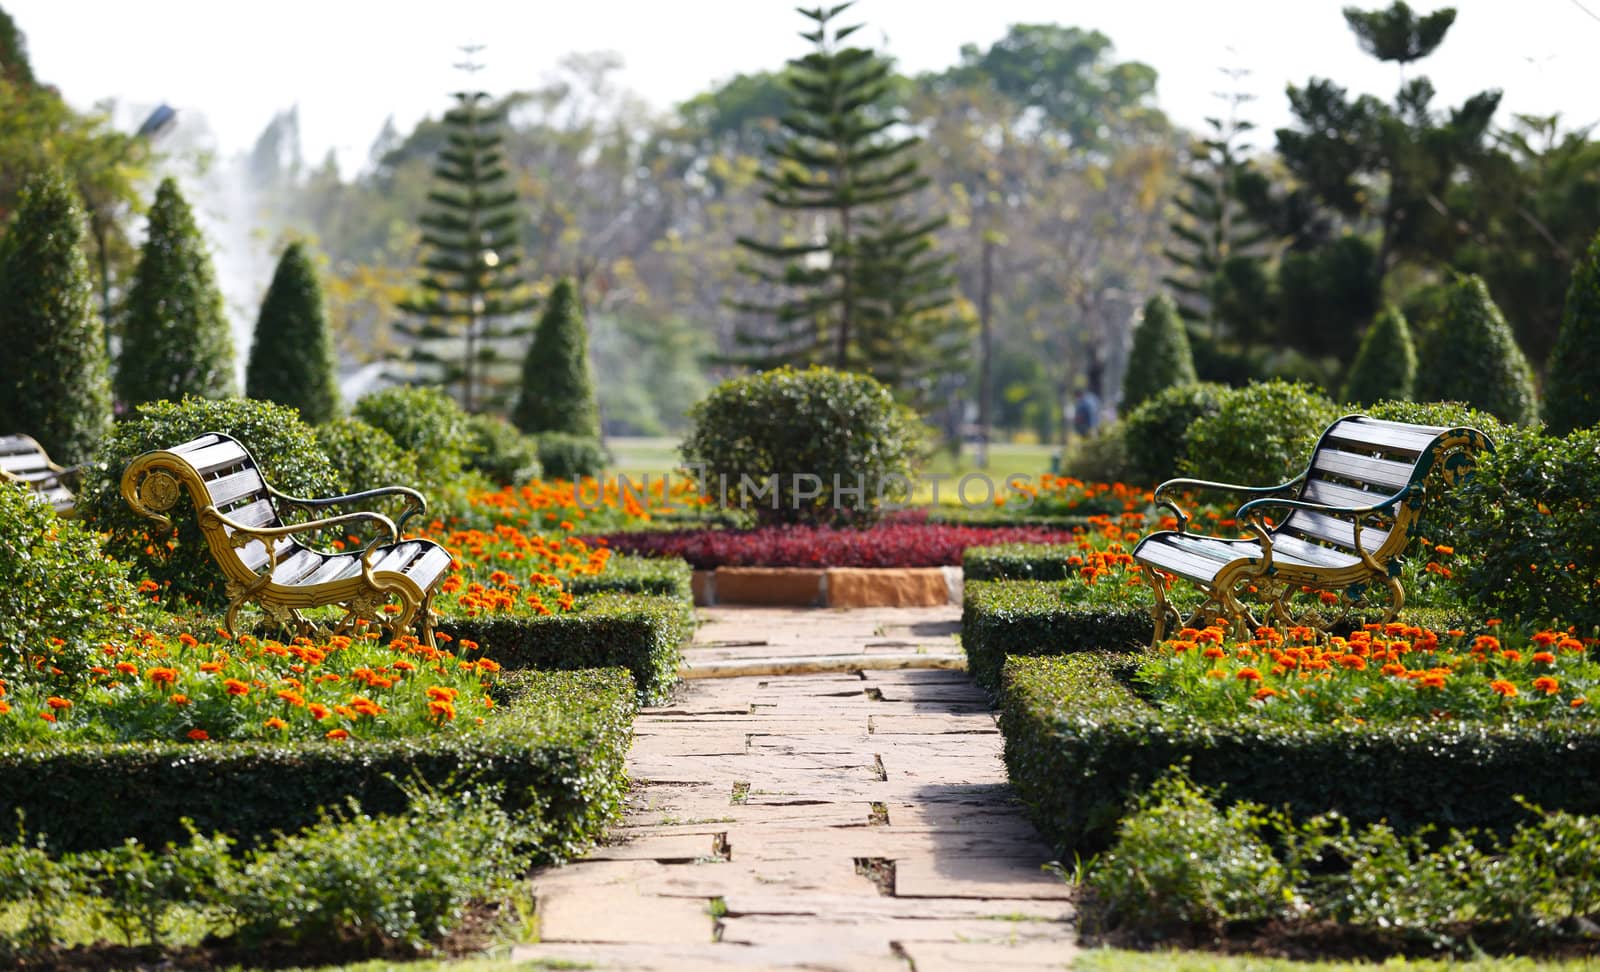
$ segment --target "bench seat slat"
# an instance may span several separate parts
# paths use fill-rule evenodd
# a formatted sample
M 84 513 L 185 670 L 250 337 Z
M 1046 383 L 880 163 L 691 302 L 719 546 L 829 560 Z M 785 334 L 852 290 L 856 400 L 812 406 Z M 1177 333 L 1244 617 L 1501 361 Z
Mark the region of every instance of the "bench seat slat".
M 361 557 L 358 552 L 328 555 L 321 566 L 311 573 L 298 580 L 293 586 L 312 586 L 353 577 L 361 572 Z
M 452 559 L 448 551 L 436 544 L 429 543 L 425 552 L 414 560 L 403 572 L 424 590 L 429 589 L 435 580 L 441 576 L 450 566 Z
M 1274 536 L 1273 546 L 1274 562 L 1302 564 L 1333 569 L 1341 569 L 1360 563 L 1359 558 L 1350 552 L 1323 547 L 1304 539 L 1291 535 Z
M 421 543 L 416 541 L 406 541 L 388 548 L 374 563 L 373 569 L 375 573 L 382 571 L 401 572 L 421 551 Z
M 52 464 L 46 456 L 40 452 L 35 451 L 8 455 L 0 455 L 0 469 L 15 476 L 36 471 L 51 471 Z
M 1296 510 L 1278 529 L 1274 537 L 1287 533 L 1328 541 L 1349 550 L 1354 551 L 1354 528 L 1351 521 L 1309 511 Z M 1377 550 L 1388 539 L 1389 531 L 1380 527 L 1363 525 L 1361 533 L 1362 544 L 1369 552 Z
M 1313 470 L 1338 476 L 1387 490 L 1391 494 L 1409 484 L 1414 470 L 1414 464 L 1405 463 L 1354 454 L 1331 448 L 1323 448 L 1317 452 L 1313 462 Z
M 1189 578 L 1203 584 L 1209 584 L 1226 562 L 1207 557 L 1176 547 L 1166 541 L 1166 536 L 1148 539 L 1136 553 L 1137 558 L 1165 571 Z
M 1300 499 L 1329 506 L 1344 507 L 1362 507 L 1374 505 L 1388 498 L 1393 494 L 1362 490 L 1318 479 L 1310 479 L 1306 484 Z
M 208 482 L 207 487 L 215 504 L 220 508 L 224 508 L 229 504 L 245 497 L 260 494 L 260 498 L 265 498 L 265 484 L 256 468 L 249 467 Z
M 324 554 L 302 547 L 279 562 L 272 576 L 273 583 L 291 587 L 321 566 L 324 561 Z

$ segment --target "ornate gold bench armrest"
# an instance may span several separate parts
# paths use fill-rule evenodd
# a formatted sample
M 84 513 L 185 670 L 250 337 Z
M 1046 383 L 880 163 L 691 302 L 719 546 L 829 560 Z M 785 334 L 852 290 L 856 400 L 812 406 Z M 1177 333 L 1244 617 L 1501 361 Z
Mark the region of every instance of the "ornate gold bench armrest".
M 427 511 L 427 500 L 418 490 L 401 486 L 387 486 L 336 497 L 320 498 L 295 497 L 281 492 L 268 485 L 267 489 L 274 498 L 286 504 L 300 507 L 309 510 L 367 500 L 389 495 L 400 495 L 410 500 L 405 509 L 395 522 L 397 529 L 402 529 L 413 516 L 425 516 Z
M 1159 485 L 1154 492 L 1153 498 L 1156 505 L 1171 510 L 1178 519 L 1178 534 L 1186 533 L 1190 517 L 1174 500 L 1162 497 L 1162 493 L 1170 487 L 1206 491 L 1217 491 L 1239 493 L 1266 497 L 1293 487 L 1306 477 L 1303 473 L 1284 483 L 1269 487 L 1255 487 L 1186 478 L 1171 479 Z

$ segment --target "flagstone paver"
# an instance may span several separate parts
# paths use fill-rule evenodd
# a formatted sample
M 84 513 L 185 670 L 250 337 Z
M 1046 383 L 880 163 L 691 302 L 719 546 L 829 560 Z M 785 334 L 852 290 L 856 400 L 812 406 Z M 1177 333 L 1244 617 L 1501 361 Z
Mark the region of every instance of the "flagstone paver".
M 628 970 L 730 969 L 931 970 L 985 967 L 1029 970 L 1067 967 L 1075 956 L 1074 912 L 1050 851 L 1023 817 L 999 757 L 1002 743 L 986 698 L 959 668 L 959 608 L 833 610 L 707 608 L 685 666 L 722 676 L 687 680 L 674 703 L 640 712 L 628 768 L 634 785 L 624 823 L 586 859 L 532 878 L 542 941 L 517 948 L 512 958 Z M 860 661 L 875 654 L 921 660 L 928 668 L 874 669 Z M 782 672 L 791 659 L 806 659 L 805 674 L 734 675 L 745 662 Z

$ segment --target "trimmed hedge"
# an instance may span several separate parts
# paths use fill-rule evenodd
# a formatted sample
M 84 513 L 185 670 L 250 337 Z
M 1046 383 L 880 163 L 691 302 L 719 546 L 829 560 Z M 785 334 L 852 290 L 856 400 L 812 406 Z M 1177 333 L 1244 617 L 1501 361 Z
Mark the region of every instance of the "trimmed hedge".
M 364 742 L 194 744 L 161 742 L 56 748 L 0 747 L 0 819 L 12 820 L 23 810 L 28 829 L 46 832 L 54 851 L 75 851 L 112 847 L 131 837 L 149 846 L 186 841 L 185 817 L 202 833 L 224 832 L 246 843 L 315 824 L 320 808 L 355 798 L 365 813 L 402 813 L 408 803 L 400 785 L 415 776 L 437 785 L 449 780 L 504 785 L 507 811 L 540 813 L 551 829 L 544 856 L 557 861 L 581 853 L 601 830 L 619 816 L 626 785 L 625 763 L 635 706 L 633 681 L 623 670 L 527 673 L 518 677 L 518 695 L 476 732 Z
M 687 602 L 693 601 L 692 570 L 688 563 L 678 558 L 656 558 L 638 557 L 624 554 L 611 557 L 602 575 L 576 575 L 566 580 L 566 589 L 577 596 L 610 592 L 640 595 L 650 595 L 677 598 Z
M 969 673 L 977 684 L 993 691 L 1000 687 L 1001 672 L 1008 655 L 1035 656 L 1129 648 L 1148 644 L 1154 629 L 1149 610 L 1131 606 L 1121 609 L 1075 605 L 1064 599 L 1068 588 L 1058 581 L 975 581 L 965 583 L 961 642 L 967 658 Z
M 997 545 L 968 548 L 963 554 L 962 565 L 964 581 L 1023 580 L 1050 581 L 1068 579 L 1078 570 L 1078 565 L 1068 564 L 1069 558 L 1078 557 L 1081 565 L 1082 553 L 1076 546 L 1061 544 L 1006 543 Z
M 1265 723 L 1245 715 L 1226 721 L 1202 721 L 1157 709 L 1138 698 L 1125 682 L 1137 663 L 1133 656 L 1082 654 L 1059 658 L 1012 658 L 1005 666 L 999 716 L 1008 773 L 1034 823 L 1057 847 L 1084 852 L 1106 847 L 1130 800 L 1174 764 L 1186 763 L 1189 775 L 1203 787 L 1224 788 L 1227 801 L 1251 800 L 1305 817 L 1333 810 L 1360 824 L 1384 820 L 1406 834 L 1427 825 L 1508 831 L 1527 814 L 1513 798 L 1517 794 L 1547 809 L 1592 814 L 1600 811 L 1600 725 L 1522 723 L 1507 726 L 1464 722 L 1297 726 Z
M 629 669 L 643 704 L 664 703 L 677 680 L 681 661 L 680 647 L 693 631 L 693 608 L 687 599 L 602 592 L 585 598 L 574 613 L 527 617 L 442 617 L 437 629 L 456 641 L 476 641 L 482 654 L 508 669 L 566 670 L 617 667 Z

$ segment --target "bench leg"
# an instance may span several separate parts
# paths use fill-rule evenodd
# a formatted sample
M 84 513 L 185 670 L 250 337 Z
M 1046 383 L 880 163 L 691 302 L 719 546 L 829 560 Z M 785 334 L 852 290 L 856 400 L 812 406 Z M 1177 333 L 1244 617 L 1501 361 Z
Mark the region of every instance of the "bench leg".
M 437 614 L 433 611 L 432 606 L 435 594 L 435 590 L 430 589 L 425 595 L 419 609 L 419 626 L 422 636 L 422 643 L 431 649 L 437 649 L 435 638 L 435 626 L 437 619 Z
M 1168 631 L 1169 625 L 1175 628 L 1178 621 L 1178 613 L 1166 598 L 1167 580 L 1147 562 L 1141 565 L 1147 584 L 1154 592 L 1154 603 L 1152 610 L 1154 625 L 1151 647 L 1154 647 L 1163 641 Z

